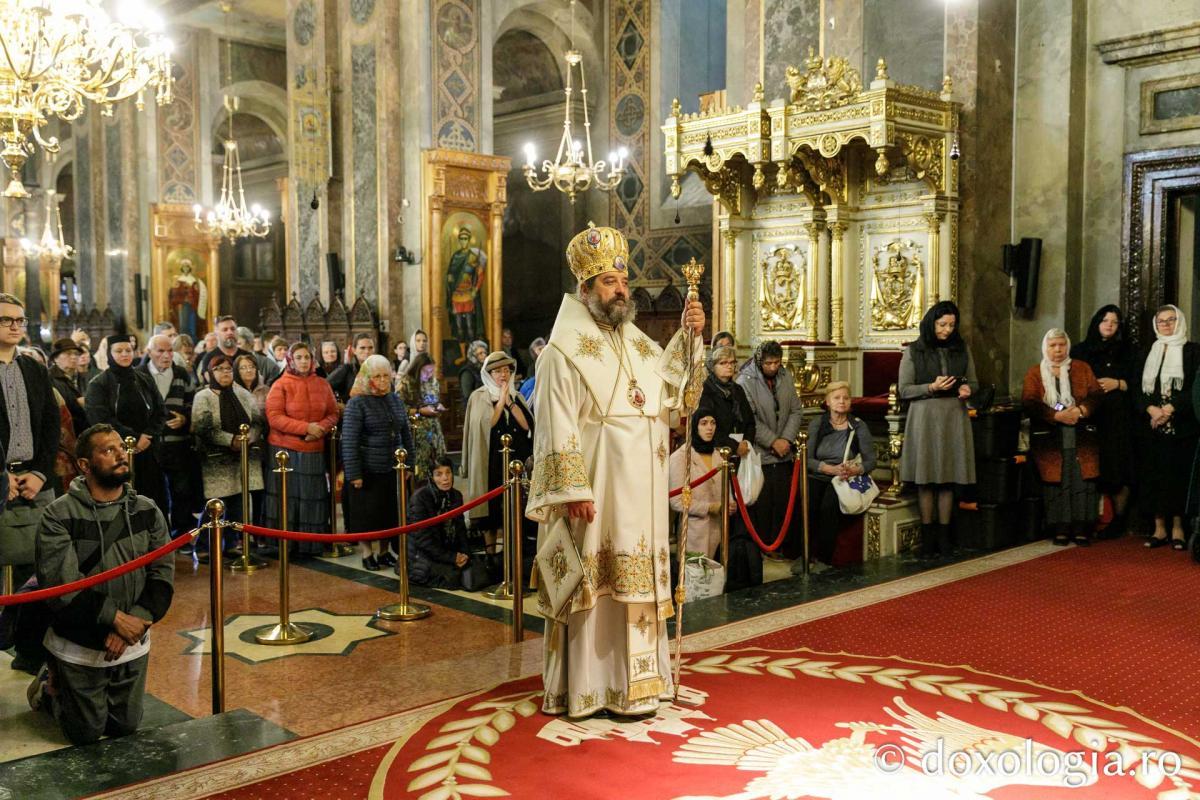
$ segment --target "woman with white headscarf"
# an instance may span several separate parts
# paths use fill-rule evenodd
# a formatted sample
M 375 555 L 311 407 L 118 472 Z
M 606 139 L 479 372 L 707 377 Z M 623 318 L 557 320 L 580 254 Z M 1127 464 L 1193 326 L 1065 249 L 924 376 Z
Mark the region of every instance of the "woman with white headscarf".
M 508 473 L 501 453 L 501 437 L 506 434 L 512 437 L 509 459 L 524 461 L 532 455 L 534 427 L 532 412 L 514 385 L 515 361 L 501 350 L 486 356 L 481 369 L 482 386 L 473 393 L 468 400 L 463 436 L 462 471 L 467 481 L 465 494 L 468 499 L 477 497 L 500 485 Z M 496 531 L 502 528 L 502 501 L 498 498 L 472 510 L 469 517 L 474 529 L 483 531 L 489 551 L 493 549 Z
M 1098 514 L 1099 497 L 1096 480 L 1099 476 L 1099 449 L 1093 420 L 1103 392 L 1087 362 L 1070 359 L 1070 339 L 1062 329 L 1050 329 L 1042 340 L 1042 361 L 1028 370 L 1024 379 L 1022 399 L 1025 410 L 1031 420 L 1031 448 L 1043 489 L 1046 521 L 1052 532 L 1054 545 L 1065 545 L 1072 541 L 1081 546 L 1088 546 Z
M 1156 339 L 1146 354 L 1141 367 L 1135 374 L 1140 376 L 1140 390 L 1135 395 L 1139 411 L 1143 414 L 1144 428 L 1141 506 L 1154 516 L 1154 534 L 1145 544 L 1150 549 L 1170 543 L 1175 550 L 1185 549 L 1183 519 L 1186 509 L 1191 465 L 1200 429 L 1191 400 L 1194 380 L 1200 359 L 1200 345 L 1188 341 L 1186 317 L 1175 305 L 1164 305 L 1157 310 L 1154 319 Z

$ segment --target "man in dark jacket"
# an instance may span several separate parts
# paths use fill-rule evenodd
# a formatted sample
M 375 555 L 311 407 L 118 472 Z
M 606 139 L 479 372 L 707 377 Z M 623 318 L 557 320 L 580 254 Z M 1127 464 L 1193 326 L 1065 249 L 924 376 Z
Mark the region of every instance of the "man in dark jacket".
M 349 401 L 351 389 L 362 365 L 366 359 L 375 353 L 375 342 L 371 334 L 359 333 L 354 336 L 352 343 L 352 356 L 350 361 L 338 367 L 326 378 L 339 402 L 343 405 Z
M 462 569 L 468 564 L 466 529 L 463 517 L 459 515 L 439 526 L 427 527 L 407 536 L 408 571 L 410 579 L 414 584 L 439 588 L 461 588 Z M 431 481 L 414 494 L 408 509 L 408 523 L 416 523 L 439 515 L 464 504 L 462 494 L 453 487 L 454 466 L 448 456 L 441 456 L 436 460 Z
M 172 536 L 189 531 L 196 524 L 195 512 L 199 510 L 200 477 L 190 434 L 192 405 L 194 392 L 186 369 L 175 364 L 171 338 L 163 333 L 151 337 L 148 343 L 147 354 L 137 369 L 150 377 L 163 401 L 166 417 L 158 451 L 158 462 L 167 481 L 167 495 L 170 505 L 168 518 Z
M 203 376 L 209 359 L 216 353 L 220 352 L 227 356 L 232 362 L 242 355 L 248 355 L 254 358 L 265 383 L 270 384 L 282 373 L 279 365 L 269 358 L 260 353 L 256 354 L 250 350 L 239 347 L 237 334 L 238 326 L 235 317 L 226 315 L 218 318 L 215 325 L 216 347 L 206 350 L 197 357 L 195 371 L 198 376 Z
M 34 561 L 34 541 L 42 512 L 54 498 L 52 484 L 47 482 L 54 473 L 61 432 L 59 411 L 47 369 L 31 357 L 17 354 L 17 345 L 25 334 L 27 321 L 22 302 L 12 294 L 0 294 L 0 396 L 0 452 L 5 453 L 8 474 L 6 510 L 0 516 L 0 564 L 17 565 L 13 582 L 19 586 L 29 577 Z
M 150 642 L 149 628 L 166 614 L 173 596 L 173 560 L 168 556 L 110 581 L 47 601 L 53 616 L 44 642 L 51 660 L 30 688 L 30 705 L 52 711 L 66 737 L 74 744 L 92 743 L 104 735 L 119 736 L 135 732 L 141 720 Z M 129 462 L 120 435 L 109 425 L 93 425 L 79 436 L 75 456 L 81 475 L 72 482 L 69 492 L 52 503 L 45 512 L 37 536 L 37 576 L 41 587 L 59 586 L 127 563 L 165 544 L 169 538 L 164 516 L 149 499 L 128 490 Z
M 49 374 L 54 387 L 63 398 L 71 414 L 75 434 L 88 427 L 87 417 L 83 402 L 84 388 L 78 369 L 78 360 L 82 352 L 81 347 L 70 338 L 62 338 L 54 343 L 50 357 Z

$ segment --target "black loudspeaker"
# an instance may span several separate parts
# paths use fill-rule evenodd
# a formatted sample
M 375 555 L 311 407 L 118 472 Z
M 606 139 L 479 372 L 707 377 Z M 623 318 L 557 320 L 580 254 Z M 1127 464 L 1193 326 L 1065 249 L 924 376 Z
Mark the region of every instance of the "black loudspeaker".
M 142 281 L 142 276 L 139 272 L 134 274 L 134 298 L 136 314 L 136 324 L 139 329 L 145 328 L 145 322 Z
M 337 253 L 327 253 L 326 260 L 331 300 L 334 295 L 340 295 L 344 297 L 345 282 L 344 277 Z
M 1014 304 L 1016 308 L 1025 311 L 1033 311 L 1036 304 L 1042 242 L 1041 238 L 1022 238 L 1016 249 L 1016 263 L 1015 267 L 1016 289 Z

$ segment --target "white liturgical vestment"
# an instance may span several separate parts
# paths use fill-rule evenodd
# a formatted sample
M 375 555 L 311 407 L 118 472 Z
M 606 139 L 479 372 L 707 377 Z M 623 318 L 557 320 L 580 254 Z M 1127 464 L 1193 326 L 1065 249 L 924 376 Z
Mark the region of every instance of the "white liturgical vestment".
M 543 711 L 582 717 L 604 708 L 620 714 L 641 714 L 656 709 L 660 700 L 673 695 L 665 620 L 673 614 L 670 573 L 668 483 L 671 415 L 681 406 L 681 388 L 694 364 L 703 358 L 702 339 L 694 339 L 692 364 L 687 363 L 687 334 L 681 329 L 664 350 L 631 323 L 612 329 L 598 325 L 583 302 L 569 294 L 563 300 L 550 340 L 536 364 L 534 465 L 526 515 L 540 523 L 539 547 L 554 525 L 568 525 L 583 566 L 584 581 L 558 620 L 546 619 Z M 596 510 L 594 521 L 568 519 L 566 503 L 592 500 Z M 549 618 L 551 614 L 544 591 L 539 595 L 541 609 Z

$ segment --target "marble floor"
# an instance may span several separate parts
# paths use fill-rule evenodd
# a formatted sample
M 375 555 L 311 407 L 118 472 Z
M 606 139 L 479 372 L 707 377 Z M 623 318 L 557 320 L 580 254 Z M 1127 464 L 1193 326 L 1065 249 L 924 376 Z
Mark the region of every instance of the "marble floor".
M 177 560 L 176 593 L 170 612 L 155 628 L 147 687 L 147 708 L 142 730 L 132 737 L 69 748 L 47 715 L 30 711 L 24 695 L 30 676 L 9 668 L 11 657 L 0 655 L 0 798 L 74 798 L 244 753 L 299 736 L 318 734 L 482 689 L 540 669 L 542 624 L 530 597 L 525 608 L 525 644 L 510 646 L 511 602 L 491 601 L 481 594 L 413 588 L 413 599 L 430 605 L 434 613 L 419 622 L 391 623 L 373 619 L 374 610 L 397 599 L 398 582 L 391 571 L 367 572 L 356 554 L 338 559 L 299 559 L 292 562 L 291 619 L 312 629 L 314 640 L 299 646 L 269 647 L 255 643 L 254 632 L 277 621 L 278 583 L 274 566 L 249 575 L 225 575 L 226 648 L 226 714 L 211 716 L 209 568 L 182 557 Z M 894 557 L 870 565 L 831 570 L 806 577 L 792 575 L 790 562 L 766 561 L 764 585 L 688 604 L 687 633 L 743 624 L 762 615 L 937 568 L 978 554 L 964 553 L 948 561 Z

